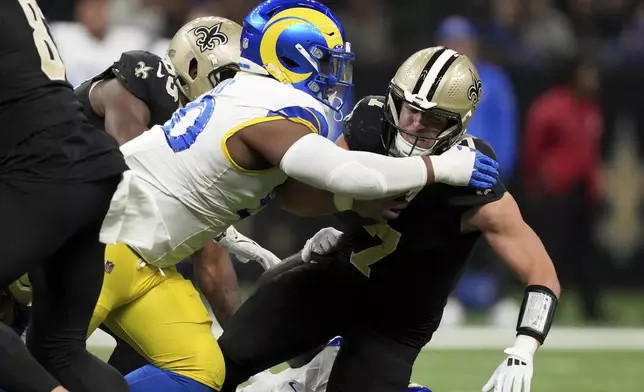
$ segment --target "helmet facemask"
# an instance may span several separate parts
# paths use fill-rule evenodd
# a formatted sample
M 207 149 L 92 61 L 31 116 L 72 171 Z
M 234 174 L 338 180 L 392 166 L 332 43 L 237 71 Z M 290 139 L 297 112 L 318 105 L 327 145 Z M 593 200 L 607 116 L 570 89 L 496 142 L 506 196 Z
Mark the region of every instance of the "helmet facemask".
M 353 85 L 353 61 L 355 56 L 351 51 L 351 46 L 349 42 L 345 42 L 345 47 L 339 47 L 332 49 L 319 45 L 314 45 L 307 52 L 299 43 L 296 48 L 310 64 L 315 70 L 314 72 L 315 76 L 305 84 L 310 93 L 327 106 L 336 111 L 339 111 L 345 103 Z
M 464 131 L 460 114 L 440 108 L 438 104 L 403 90 L 391 82 L 385 99 L 384 116 L 387 122 L 381 138 L 385 148 L 391 155 L 398 156 L 427 155 L 439 155 L 457 143 Z M 404 107 L 413 113 L 422 113 L 420 123 L 424 126 L 423 130 L 416 132 L 403 129 L 400 124 L 401 113 Z
M 243 71 L 272 77 L 281 83 L 289 85 L 313 97 L 328 108 L 338 113 L 346 101 L 352 86 L 352 62 L 355 56 L 351 51 L 351 45 L 347 41 L 342 23 L 328 7 L 320 2 L 308 0 L 268 0 L 259 4 L 245 17 L 241 37 L 241 62 Z

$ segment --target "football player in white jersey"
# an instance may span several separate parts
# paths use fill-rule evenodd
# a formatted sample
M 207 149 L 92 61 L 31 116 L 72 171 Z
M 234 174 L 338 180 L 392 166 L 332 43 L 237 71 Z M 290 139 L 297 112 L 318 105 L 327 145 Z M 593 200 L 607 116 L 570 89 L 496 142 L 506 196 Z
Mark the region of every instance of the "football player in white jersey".
M 328 205 L 317 204 L 320 214 L 334 211 L 336 207 L 350 208 L 352 200 L 395 198 L 435 182 L 486 189 L 494 185 L 498 179 L 497 162 L 469 148 L 458 147 L 438 156 L 420 156 L 397 158 L 341 149 L 325 137 L 328 129 L 325 111 L 340 109 L 350 87 L 353 56 L 342 26 L 331 10 L 316 1 L 272 0 L 261 3 L 244 20 L 241 41 L 240 73 L 176 112 L 165 125 L 156 127 L 120 147 L 129 167 L 115 194 L 101 231 L 101 240 L 106 243 L 125 243 L 147 263 L 162 268 L 173 265 L 224 233 L 227 227 L 258 211 L 280 193 L 286 195 L 285 200 L 302 199 L 315 188 L 328 192 Z M 224 40 L 217 28 L 203 32 L 205 37 Z M 288 177 L 302 182 L 293 188 L 293 180 L 282 187 Z M 294 198 L 292 189 L 299 190 Z
M 117 338 L 117 347 L 110 360 L 126 377 L 132 391 L 162 390 L 167 391 L 188 391 L 217 389 L 223 380 L 224 368 L 219 347 L 211 332 L 211 319 L 195 288 L 174 268 L 166 268 L 162 274 L 155 268 L 139 264 L 139 258 L 124 244 L 107 245 L 105 256 L 105 271 L 103 287 L 88 330 L 90 335 L 101 323 Z M 146 52 L 127 52 L 109 69 L 81 86 L 77 91 L 84 105 L 87 116 L 122 143 L 129 141 L 156 124 L 163 124 L 180 104 L 184 105 L 211 89 L 222 80 L 232 76 L 238 68 L 241 26 L 225 18 L 207 17 L 193 20 L 182 27 L 171 40 L 165 60 Z M 262 248 L 239 236 L 231 226 L 219 244 L 209 240 L 193 258 L 199 287 L 211 306 L 220 324 L 224 325 L 240 304 L 235 273 L 224 247 L 237 255 L 255 259 Z M 264 250 L 266 263 L 278 262 L 277 257 Z M 131 347 L 137 350 L 140 355 L 133 353 Z M 250 245 L 251 252 L 243 245 Z

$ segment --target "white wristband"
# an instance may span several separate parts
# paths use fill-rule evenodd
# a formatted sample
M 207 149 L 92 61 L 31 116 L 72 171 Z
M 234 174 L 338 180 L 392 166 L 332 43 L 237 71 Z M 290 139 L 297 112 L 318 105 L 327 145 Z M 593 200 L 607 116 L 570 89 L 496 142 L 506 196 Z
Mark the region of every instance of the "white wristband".
M 445 181 L 449 177 L 450 171 L 450 167 L 449 162 L 447 162 L 439 156 L 433 155 L 428 157 L 431 160 L 434 174 L 434 183 L 441 183 Z
M 534 355 L 537 350 L 540 346 L 539 342 L 534 338 L 530 336 L 524 335 L 517 335 L 515 342 L 514 347 L 519 348 L 528 352 L 533 355 Z

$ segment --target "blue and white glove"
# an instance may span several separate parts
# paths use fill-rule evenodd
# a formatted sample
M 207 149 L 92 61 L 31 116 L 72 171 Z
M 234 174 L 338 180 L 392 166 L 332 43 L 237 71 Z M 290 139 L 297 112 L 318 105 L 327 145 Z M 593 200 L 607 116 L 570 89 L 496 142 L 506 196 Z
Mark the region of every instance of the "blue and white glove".
M 325 255 L 332 252 L 336 247 L 344 233 L 332 227 L 328 227 L 320 230 L 306 242 L 304 247 L 301 252 L 301 256 L 304 262 L 311 262 L 313 253 L 320 255 Z
M 429 157 L 432 163 L 436 183 L 443 183 L 454 186 L 468 186 L 478 189 L 490 189 L 497 183 L 499 176 L 498 167 L 498 163 L 491 158 L 474 149 L 464 146 L 455 146 L 440 155 L 434 155 Z
M 225 234 L 222 238 L 218 238 L 217 241 L 221 246 L 227 249 L 230 253 L 235 255 L 238 261 L 245 263 L 252 260 L 261 265 L 265 270 L 281 262 L 281 259 L 249 238 L 240 233 L 231 225 L 226 231 Z

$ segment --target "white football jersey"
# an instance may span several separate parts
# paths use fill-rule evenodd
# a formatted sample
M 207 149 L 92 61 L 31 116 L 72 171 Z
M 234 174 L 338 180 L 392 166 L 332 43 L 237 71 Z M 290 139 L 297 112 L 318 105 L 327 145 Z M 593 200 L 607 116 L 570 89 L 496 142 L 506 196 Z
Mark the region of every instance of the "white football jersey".
M 156 126 L 122 146 L 121 150 L 130 169 L 119 184 L 101 231 L 101 240 L 106 243 L 125 243 L 137 251 L 148 263 L 162 267 L 173 265 L 196 251 L 232 224 L 259 211 L 270 201 L 276 188 L 288 178 L 278 167 L 259 171 L 245 170 L 234 162 L 228 153 L 226 141 L 239 130 L 257 123 L 286 119 L 303 124 L 315 132 L 326 136 L 328 129 L 324 106 L 313 97 L 271 78 L 240 72 L 233 78 L 222 83 L 213 90 L 175 112 L 172 118 L 162 126 Z

